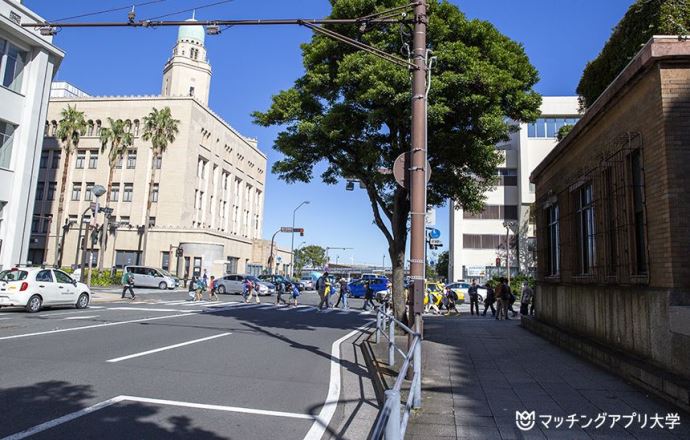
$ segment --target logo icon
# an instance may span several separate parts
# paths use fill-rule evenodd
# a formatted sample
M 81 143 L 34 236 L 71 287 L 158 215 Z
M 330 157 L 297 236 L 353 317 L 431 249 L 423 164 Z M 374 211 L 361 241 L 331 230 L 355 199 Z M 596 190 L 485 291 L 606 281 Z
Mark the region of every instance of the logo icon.
M 522 431 L 529 431 L 533 429 L 536 423 L 536 412 L 534 411 L 529 412 L 527 411 L 521 412 L 516 410 L 516 426 Z

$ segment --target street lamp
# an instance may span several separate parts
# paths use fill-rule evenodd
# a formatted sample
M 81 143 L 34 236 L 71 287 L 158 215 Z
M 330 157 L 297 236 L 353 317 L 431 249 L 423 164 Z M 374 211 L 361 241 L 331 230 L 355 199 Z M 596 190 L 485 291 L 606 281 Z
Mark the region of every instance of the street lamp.
M 503 225 L 506 229 L 506 240 L 505 244 L 506 252 L 506 265 L 508 284 L 510 284 L 511 275 L 510 272 L 510 259 L 509 238 L 509 234 L 512 229 L 515 235 L 517 232 L 517 227 L 518 223 L 515 221 L 503 221 Z
M 295 219 L 297 210 L 304 205 L 310 203 L 310 201 L 304 201 L 298 205 L 293 211 L 292 225 L 293 231 L 292 233 L 291 231 L 291 274 L 294 279 L 294 237 Z
M 94 185 L 91 190 L 92 194 L 96 199 L 95 206 L 90 206 L 82 215 L 81 222 L 83 225 L 83 217 L 90 208 L 93 214 L 92 221 L 95 231 L 96 217 L 99 211 L 99 205 L 98 198 L 106 193 L 106 189 L 101 185 Z M 83 280 L 84 272 L 84 259 L 87 255 L 89 245 L 88 242 L 90 225 L 87 225 L 84 236 L 83 247 L 83 253 L 81 269 L 81 273 L 80 275 Z M 92 244 L 90 253 L 88 253 L 88 266 L 87 285 L 90 286 L 91 280 L 91 272 L 93 256 L 93 244 Z

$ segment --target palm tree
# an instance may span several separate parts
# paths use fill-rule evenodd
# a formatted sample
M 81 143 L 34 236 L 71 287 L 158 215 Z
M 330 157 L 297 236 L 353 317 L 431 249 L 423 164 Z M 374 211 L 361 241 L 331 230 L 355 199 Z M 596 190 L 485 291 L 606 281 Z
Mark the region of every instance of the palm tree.
M 72 153 L 78 146 L 81 135 L 86 129 L 86 124 L 83 112 L 77 111 L 76 104 L 73 108 L 69 105 L 61 111 L 61 119 L 57 131 L 56 136 L 62 146 L 64 153 L 64 162 L 59 197 L 56 227 L 56 238 L 55 263 L 61 268 L 63 252 L 62 252 L 64 244 L 59 242 L 60 238 L 60 230 L 64 208 L 64 203 L 70 159 Z
M 120 119 L 114 120 L 108 116 L 108 122 L 110 127 L 102 129 L 100 133 L 100 140 L 102 145 L 101 152 L 105 151 L 109 144 L 110 146 L 108 154 L 109 174 L 107 183 L 106 202 L 106 207 L 110 203 L 114 171 L 119 159 L 123 159 L 128 149 L 133 143 L 133 136 L 130 131 L 131 123 Z M 108 230 L 108 217 L 106 219 L 101 236 L 101 249 L 99 261 L 99 271 L 103 270 L 103 264 L 105 252 L 105 243 L 104 238 Z
M 148 115 L 144 117 L 143 140 L 151 142 L 151 146 L 153 162 L 151 168 L 150 183 L 149 181 L 146 212 L 144 229 L 141 264 L 145 264 L 145 259 L 147 248 L 148 231 L 150 220 L 150 212 L 152 204 L 152 194 L 155 181 L 155 160 L 164 153 L 167 148 L 168 144 L 174 142 L 176 136 L 178 132 L 178 125 L 180 121 L 172 118 L 170 107 L 166 107 L 161 110 L 154 108 Z

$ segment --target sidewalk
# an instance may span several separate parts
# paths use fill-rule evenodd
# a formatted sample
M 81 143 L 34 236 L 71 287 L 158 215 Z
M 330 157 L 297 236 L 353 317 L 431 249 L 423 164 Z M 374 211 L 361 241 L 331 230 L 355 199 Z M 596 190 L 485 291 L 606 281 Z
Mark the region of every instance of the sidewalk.
M 489 317 L 478 317 L 464 314 L 459 317 L 425 317 L 425 331 L 422 397 L 424 406 L 410 419 L 406 439 L 415 439 L 671 439 L 690 439 L 690 416 L 664 402 L 648 396 L 623 380 L 578 358 L 520 327 L 519 318 L 508 321 L 498 321 Z M 515 420 L 516 411 L 535 411 L 536 426 L 527 431 L 518 430 Z M 668 413 L 680 415 L 680 425 L 670 431 L 665 421 Z M 655 413 L 663 418 L 664 429 L 650 429 Z M 632 419 L 620 419 L 610 427 L 616 416 L 634 415 L 638 415 L 627 429 L 623 429 Z M 566 417 L 577 414 L 577 422 L 570 430 Z M 546 415 L 551 417 L 548 430 L 541 423 L 547 420 Z M 601 418 L 583 429 L 589 419 Z M 647 427 L 641 428 L 645 414 L 648 418 Z

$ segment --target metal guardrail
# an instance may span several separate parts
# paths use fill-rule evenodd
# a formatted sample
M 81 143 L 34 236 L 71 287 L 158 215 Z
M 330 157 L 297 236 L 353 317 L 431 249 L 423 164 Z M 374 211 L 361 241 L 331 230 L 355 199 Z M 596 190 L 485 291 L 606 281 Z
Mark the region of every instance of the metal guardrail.
M 393 366 L 395 362 L 395 352 L 400 353 L 404 360 L 392 389 L 385 391 L 385 398 L 383 406 L 380 410 L 371 433 L 371 438 L 375 440 L 383 439 L 388 440 L 403 440 L 412 408 L 421 408 L 421 335 L 415 332 L 401 322 L 379 308 L 377 312 L 376 342 L 378 344 L 382 335 L 388 340 L 388 365 Z M 397 326 L 413 337 L 408 351 L 404 352 L 395 345 L 395 330 Z M 401 402 L 401 387 L 411 365 L 413 372 L 409 394 L 404 406 Z

